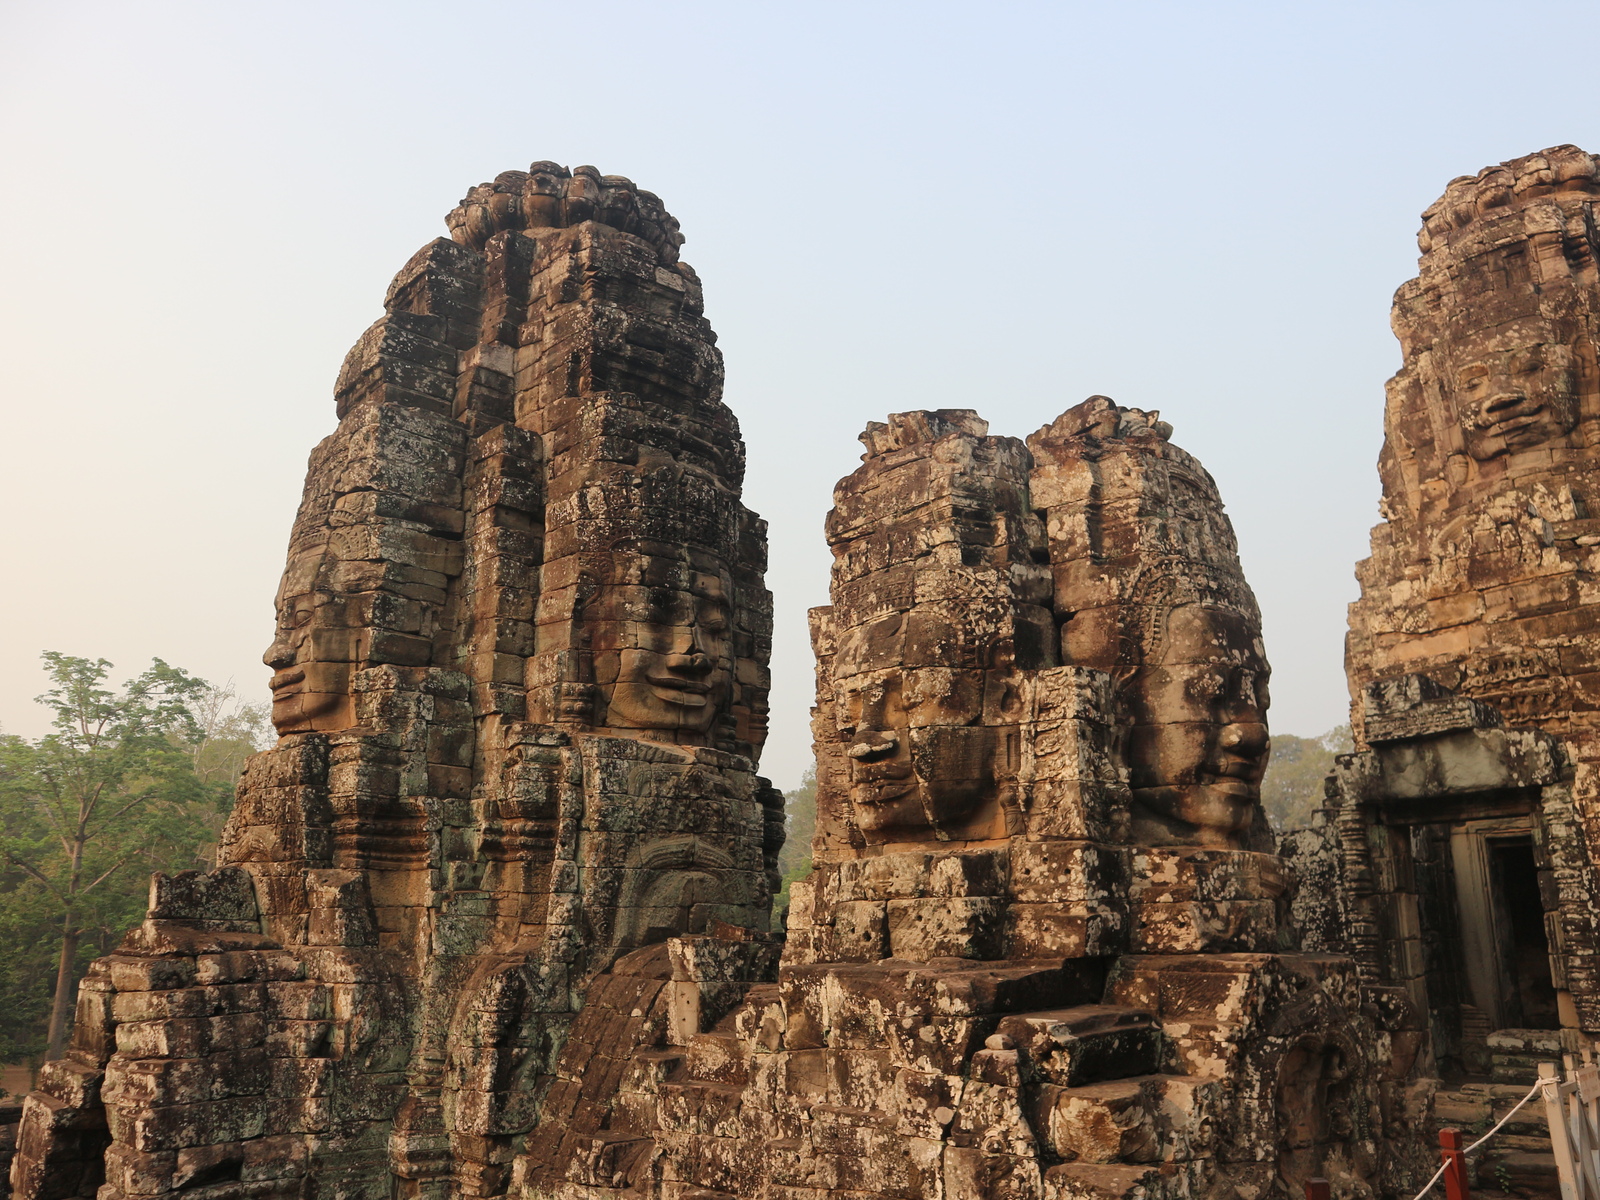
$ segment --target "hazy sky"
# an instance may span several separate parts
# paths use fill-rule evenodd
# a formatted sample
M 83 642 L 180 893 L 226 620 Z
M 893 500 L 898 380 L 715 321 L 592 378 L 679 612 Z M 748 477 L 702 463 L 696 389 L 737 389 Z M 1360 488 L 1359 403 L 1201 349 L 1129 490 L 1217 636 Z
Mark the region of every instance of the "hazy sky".
M 1345 719 L 1341 636 L 1375 507 L 1384 379 L 1400 362 L 1387 322 L 1391 291 L 1415 269 L 1417 216 L 1453 176 L 1561 141 L 1600 150 L 1600 107 L 1586 50 L 1597 15 L 1593 3 L 971 3 L 338 3 L 22 3 L 0 2 L 0 359 L 6 521 L 0 611 L 0 726 L 29 736 L 43 732 L 41 650 L 107 657 L 129 676 L 157 655 L 264 700 L 272 600 L 309 448 L 335 426 L 331 389 L 343 353 L 377 314 L 388 281 L 470 185 L 544 157 L 626 175 L 660 195 L 682 224 L 727 361 L 727 400 L 743 423 L 751 467 L 746 501 L 770 521 L 779 628 L 768 774 L 789 788 L 809 760 L 810 666 L 803 611 L 827 597 L 822 521 L 834 481 L 855 467 L 863 424 L 906 408 L 976 407 L 998 432 L 1023 437 L 1090 393 L 1159 410 L 1218 480 L 1265 616 L 1277 731 L 1314 735 Z

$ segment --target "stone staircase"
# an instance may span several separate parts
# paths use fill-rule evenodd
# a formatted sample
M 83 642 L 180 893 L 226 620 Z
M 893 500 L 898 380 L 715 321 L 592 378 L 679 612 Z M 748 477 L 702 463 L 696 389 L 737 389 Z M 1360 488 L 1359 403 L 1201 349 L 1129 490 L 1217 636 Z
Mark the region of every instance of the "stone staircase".
M 1539 1061 L 1560 1061 L 1563 1052 L 1558 1031 L 1507 1029 L 1491 1032 L 1485 1037 L 1490 1080 L 1464 1083 L 1435 1095 L 1436 1126 L 1460 1128 L 1470 1144 L 1503 1118 L 1524 1097 L 1537 1076 Z M 1469 1169 L 1475 1189 L 1532 1198 L 1558 1197 L 1560 1189 L 1557 1169 L 1550 1143 L 1544 1104 L 1537 1097 L 1521 1109 L 1483 1149 L 1469 1159 Z
M 1369 1095 L 1342 1098 L 1348 1049 L 1371 1030 L 1351 1026 L 1337 1045 L 1307 1033 L 1305 1016 L 1285 1002 L 1328 1004 L 1319 980 L 1354 987 L 1347 960 L 1249 953 L 985 962 L 959 959 L 785 965 L 775 982 L 750 986 L 732 1007 L 706 999 L 721 982 L 673 977 L 622 986 L 596 981 L 611 1016 L 588 1008 L 574 1027 L 536 1139 L 521 1174 L 529 1200 L 595 1200 L 652 1191 L 704 1200 L 771 1195 L 1026 1196 L 1044 1200 L 1166 1200 L 1192 1195 L 1219 1176 L 1264 1193 L 1282 1176 L 1292 1191 L 1330 1162 L 1328 1149 L 1349 1142 L 1338 1118 L 1370 1102 Z M 1286 1080 L 1300 1098 L 1287 1126 L 1278 1109 Z M 615 1084 L 596 1085 L 595 1055 L 615 1062 Z M 561 1116 L 550 1101 L 575 1088 Z M 1260 1014 L 1289 1013 L 1270 1028 Z
M 871 1072 L 860 1052 L 836 1051 L 831 1062 L 791 1055 L 784 1066 L 784 1086 L 797 1100 L 809 1094 L 810 1102 L 795 1105 L 802 1137 L 773 1139 L 766 1151 L 776 1172 L 817 1158 L 816 1147 L 831 1146 L 840 1152 L 834 1172 L 809 1184 L 842 1189 L 849 1187 L 852 1158 L 880 1177 L 854 1181 L 877 1190 L 900 1171 L 893 1160 L 897 1138 L 921 1116 L 940 1147 L 1003 1150 L 1006 1135 L 1044 1148 L 1046 1196 L 1122 1198 L 1140 1190 L 1150 1195 L 1164 1159 L 1182 1162 L 1201 1150 L 1194 1115 L 1203 1108 L 1196 1093 L 1215 1084 L 1162 1070 L 1169 1044 L 1154 1013 L 1126 1006 L 1093 1003 L 995 1015 L 982 1049 L 973 1054 L 966 1081 L 951 1080 L 944 1105 L 935 1085 L 925 1114 L 897 1109 L 889 1079 L 876 1097 L 858 1078 Z M 613 1136 L 719 1138 L 735 1134 L 741 1100 L 761 1066 L 750 1045 L 763 1009 L 780 1003 L 776 985 L 754 987 L 745 1003 L 682 1047 L 637 1053 L 613 1123 Z M 1021 1120 L 1010 1130 L 984 1090 L 1014 1101 Z M 695 1196 L 714 1200 L 734 1193 L 700 1188 Z M 914 1187 L 916 1171 L 905 1163 L 903 1186 Z M 833 1077 L 806 1077 L 819 1062 Z
M 1120 1197 L 1142 1185 L 1166 1156 L 1183 1162 L 1196 1149 L 1189 1115 L 1196 1109 L 1194 1091 L 1205 1082 L 1163 1071 L 1167 1040 L 1153 1012 L 1125 1006 L 1098 1004 L 1002 1017 L 991 1044 L 1021 1049 L 1032 1103 L 1030 1117 L 1041 1146 L 1059 1162 L 1045 1171 L 1048 1180 L 1064 1191 Z

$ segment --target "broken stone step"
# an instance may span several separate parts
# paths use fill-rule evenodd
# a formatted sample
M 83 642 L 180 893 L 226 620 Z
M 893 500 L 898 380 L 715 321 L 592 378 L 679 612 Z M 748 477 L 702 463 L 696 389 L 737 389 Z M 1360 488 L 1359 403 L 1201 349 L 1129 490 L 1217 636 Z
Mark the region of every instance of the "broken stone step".
M 1500 1187 L 1523 1197 L 1556 1197 L 1559 1193 L 1559 1180 L 1558 1171 L 1553 1154 L 1514 1150 L 1478 1165 L 1477 1178 L 1481 1187 L 1485 1189 Z
M 1559 1061 L 1562 1051 L 1560 1034 L 1557 1030 L 1511 1029 L 1494 1030 L 1484 1040 L 1493 1054 L 1524 1055 Z
M 599 1131 L 592 1133 L 573 1133 L 569 1144 L 570 1156 L 565 1164 L 565 1179 L 570 1183 L 601 1188 L 621 1188 L 629 1185 L 640 1163 L 647 1159 L 653 1142 L 624 1132 Z
M 1474 1097 L 1457 1093 L 1440 1093 L 1435 1097 L 1434 1116 L 1437 1124 L 1445 1127 L 1473 1126 L 1488 1120 L 1491 1110 L 1490 1100 L 1481 1096 Z
M 1010 1038 L 1017 1048 L 1025 1050 L 1034 1072 L 1045 1080 L 1062 1087 L 1077 1087 L 1102 1081 L 1156 1073 L 1163 1050 L 1162 1033 L 1151 1012 L 1117 1006 L 1087 1005 L 1070 1008 L 1008 1015 L 1000 1020 L 996 1033 Z
M 1506 1058 L 1496 1055 L 1493 1061 L 1491 1077 L 1496 1084 L 1518 1087 L 1525 1091 L 1538 1079 L 1539 1060 L 1529 1058 Z
M 1045 1173 L 1045 1196 L 1072 1200 L 1142 1200 L 1150 1194 L 1159 1194 L 1160 1164 L 1132 1166 L 1080 1163 L 1069 1163 L 1050 1167 Z
M 1055 1154 L 1066 1161 L 1110 1164 L 1151 1162 L 1158 1158 L 1160 1149 L 1156 1138 L 1155 1117 L 1159 1104 L 1159 1090 L 1146 1082 L 1151 1077 L 1133 1077 L 1077 1087 L 1041 1086 L 1035 1125 Z
M 620 1086 L 622 1090 L 655 1094 L 662 1083 L 679 1077 L 686 1055 L 682 1048 L 665 1049 L 646 1049 L 637 1051 L 631 1056 Z
M 1077 1087 L 1039 1086 L 1035 1099 L 1034 1126 L 1058 1157 L 1070 1162 L 1122 1164 L 1164 1161 L 1181 1162 L 1210 1152 L 1211 1106 L 1220 1089 L 1218 1083 L 1182 1076 L 1153 1074 L 1106 1081 Z
M 687 1049 L 688 1074 L 692 1079 L 725 1084 L 745 1084 L 749 1079 L 748 1063 L 741 1043 L 735 1034 L 718 1030 L 691 1036 Z
M 1547 1129 L 1542 1135 L 1530 1132 L 1518 1133 L 1510 1132 L 1511 1126 L 1509 1125 L 1495 1135 L 1494 1142 L 1504 1150 L 1549 1155 L 1554 1163 L 1553 1153 Z
M 745 993 L 741 1003 L 734 1006 L 717 1021 L 711 1032 L 737 1035 L 739 1018 L 742 1010 L 751 1009 L 758 1011 L 767 1004 L 778 1003 L 781 999 L 779 986 L 774 983 L 753 985 Z
M 694 1081 L 663 1084 L 656 1103 L 660 1129 L 684 1133 L 726 1137 L 735 1136 L 737 1118 L 743 1094 L 743 1086 Z

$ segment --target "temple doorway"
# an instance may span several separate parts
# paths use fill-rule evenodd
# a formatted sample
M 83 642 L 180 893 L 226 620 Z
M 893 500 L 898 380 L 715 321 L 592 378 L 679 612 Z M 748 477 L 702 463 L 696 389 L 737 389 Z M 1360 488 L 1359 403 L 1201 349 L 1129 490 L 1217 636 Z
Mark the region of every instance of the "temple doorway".
M 1467 987 L 1463 989 L 1489 1029 L 1559 1029 L 1560 1023 L 1555 986 L 1552 980 L 1545 915 L 1529 821 L 1525 820 L 1464 822 L 1451 828 L 1451 844 Z

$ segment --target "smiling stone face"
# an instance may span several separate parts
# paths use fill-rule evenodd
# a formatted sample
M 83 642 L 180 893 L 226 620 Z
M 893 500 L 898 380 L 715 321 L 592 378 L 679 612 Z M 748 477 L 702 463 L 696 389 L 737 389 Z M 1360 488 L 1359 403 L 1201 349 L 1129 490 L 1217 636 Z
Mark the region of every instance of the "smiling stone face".
M 1449 401 L 1462 428 L 1468 454 L 1480 462 L 1546 444 L 1569 433 L 1577 422 L 1577 353 L 1555 339 L 1553 330 L 1540 320 L 1513 322 L 1464 338 L 1450 348 L 1452 369 L 1445 382 L 1449 390 Z
M 650 587 L 625 589 L 636 596 L 601 598 L 600 611 L 609 610 L 618 643 L 610 649 L 614 656 L 615 682 L 609 693 L 607 724 L 612 727 L 705 734 L 726 708 L 733 679 L 731 587 L 720 574 L 690 573 L 685 587 Z
M 925 831 L 958 823 L 973 811 L 993 785 L 996 750 L 995 730 L 965 723 L 977 719 L 981 708 L 975 687 L 963 687 L 955 672 L 893 670 L 854 676 L 839 686 L 836 712 L 850 767 L 850 798 L 858 828 L 871 835 Z
M 993 792 L 1005 767 L 1002 740 L 994 726 L 985 724 L 985 672 L 949 665 L 961 657 L 962 631 L 959 624 L 927 611 L 892 615 L 856 627 L 841 638 L 836 661 L 832 709 L 847 768 L 849 799 L 856 827 L 875 842 L 921 838 L 962 825 Z
M 1266 723 L 1268 669 L 1256 630 L 1242 615 L 1224 609 L 1192 604 L 1171 609 L 1164 618 L 1164 636 L 1124 690 L 1132 720 L 1127 753 L 1135 806 L 1135 840 L 1149 844 L 1195 844 L 1237 847 L 1252 823 L 1269 749 Z
M 272 669 L 272 721 L 279 734 L 345 729 L 355 724 L 351 677 L 362 657 L 364 631 L 357 597 L 332 592 L 314 583 L 326 562 L 323 554 L 309 554 L 292 560 L 283 578 L 276 603 L 275 638 L 263 656 L 263 662 Z

